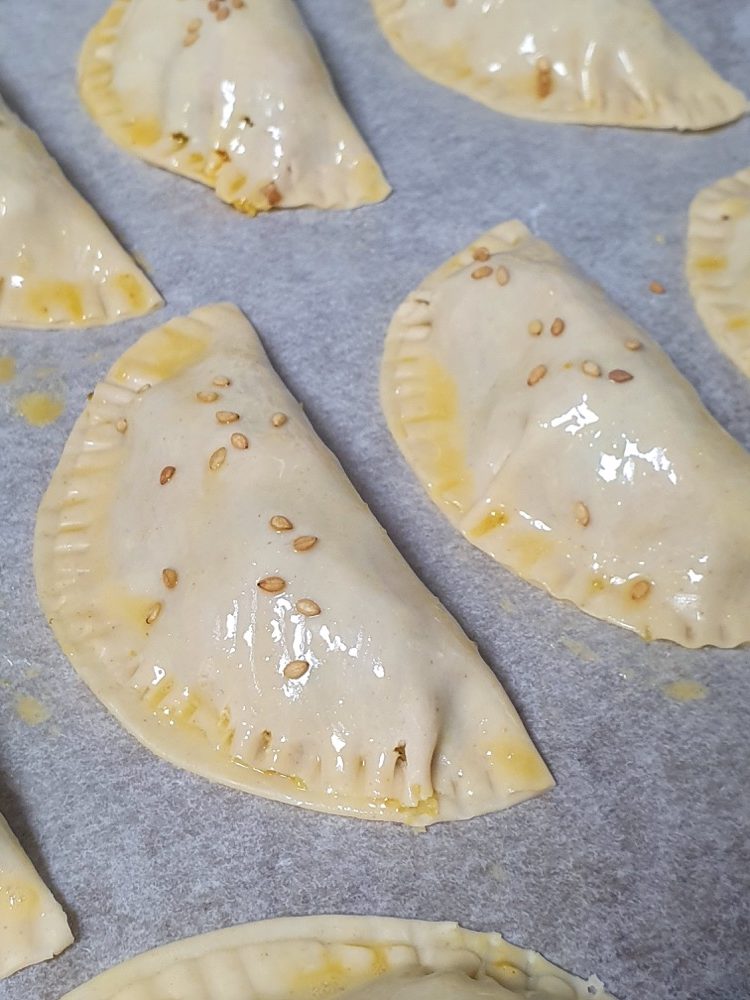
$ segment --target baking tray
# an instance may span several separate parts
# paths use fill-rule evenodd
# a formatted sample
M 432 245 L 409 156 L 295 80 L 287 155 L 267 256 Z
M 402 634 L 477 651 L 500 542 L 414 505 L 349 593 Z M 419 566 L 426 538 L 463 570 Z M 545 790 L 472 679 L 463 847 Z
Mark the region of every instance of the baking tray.
M 657 338 L 726 428 L 750 446 L 749 384 L 715 348 L 695 315 L 682 274 L 687 207 L 697 189 L 748 164 L 750 120 L 699 136 L 548 125 L 503 117 L 419 77 L 391 53 L 365 0 L 307 0 L 301 4 L 353 116 L 373 146 L 395 190 L 388 202 L 351 213 L 281 212 L 252 220 L 234 213 L 203 188 L 129 158 L 98 131 L 77 102 L 74 68 L 80 41 L 105 8 L 105 0 L 41 0 L 33 5 L 0 0 L 0 87 L 130 249 L 138 253 L 169 304 L 160 314 L 114 327 L 80 332 L 0 332 L 0 354 L 14 356 L 18 375 L 0 388 L 2 463 L 0 490 L 0 807 L 72 918 L 78 943 L 61 957 L 0 983 L 2 1000 L 53 1000 L 115 962 L 183 936 L 274 915 L 338 912 L 454 919 L 476 929 L 498 929 L 580 975 L 597 970 L 620 1000 L 725 1000 L 750 996 L 750 853 L 748 827 L 750 653 L 647 643 L 563 605 L 505 571 L 457 535 L 425 496 L 389 438 L 376 396 L 384 330 L 397 303 L 436 265 L 494 223 L 516 216 L 574 260 Z M 512 697 L 559 782 L 554 792 L 505 812 L 416 834 L 394 826 L 328 817 L 243 795 L 180 771 L 144 750 L 96 701 L 62 656 L 36 604 L 31 562 L 35 509 L 86 395 L 123 349 L 154 324 L 220 298 L 235 301 L 255 323 L 277 368 L 407 559 L 474 639 Z M 739 87 L 746 83 L 750 11 L 742 0 L 697 3 L 663 0 L 656 5 Z M 43 429 L 30 426 L 15 413 L 20 396 L 29 391 L 52 393 L 65 402 L 61 418 Z M 674 681 L 690 681 L 697 701 L 675 699 Z M 50 716 L 37 724 L 24 698 L 34 698 Z M 648 294 L 652 279 L 664 283 L 666 295 Z

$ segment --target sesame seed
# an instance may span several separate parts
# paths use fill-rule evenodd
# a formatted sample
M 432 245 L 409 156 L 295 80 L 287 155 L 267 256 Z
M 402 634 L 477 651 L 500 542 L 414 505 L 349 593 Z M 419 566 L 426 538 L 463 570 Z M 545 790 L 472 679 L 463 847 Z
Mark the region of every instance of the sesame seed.
M 593 361 L 587 360 L 582 363 L 581 368 L 584 374 L 593 377 L 601 377 L 601 367 Z
M 536 68 L 536 84 L 537 96 L 541 99 L 547 98 L 553 89 L 552 72 L 552 67 L 550 62 L 546 57 L 542 57 L 537 61 Z
M 654 294 L 659 295 L 665 294 L 666 289 L 662 283 L 657 281 L 652 281 L 649 286 L 649 290 Z
M 472 253 L 473 260 L 480 262 L 486 262 L 490 257 L 490 253 L 488 249 L 484 246 L 480 246 L 475 248 Z
M 208 5 L 208 10 L 215 13 L 219 8 L 220 4 L 219 0 L 209 0 Z
M 176 587 L 178 580 L 178 575 L 177 571 L 171 568 L 165 568 L 162 572 L 162 580 L 166 589 L 173 589 Z
M 229 9 L 222 7 L 216 13 L 216 19 L 221 22 L 229 17 L 230 13 Z
M 211 403 L 217 401 L 220 397 L 218 393 L 213 391 L 198 391 L 196 395 L 197 400 L 204 403 Z
M 581 526 L 586 527 L 590 522 L 590 513 L 588 507 L 581 501 L 577 501 L 575 505 L 575 516 L 576 520 Z
M 187 31 L 191 33 L 195 33 L 201 28 L 202 22 L 202 18 L 193 18 L 188 22 L 187 27 Z
M 295 539 L 293 543 L 293 547 L 296 552 L 304 552 L 310 550 L 317 544 L 318 540 L 317 536 L 307 535 L 303 535 Z
M 236 9 L 241 9 L 245 7 L 245 0 L 232 0 L 232 6 Z
M 507 285 L 510 280 L 510 274 L 507 268 L 501 265 L 497 268 L 496 273 L 496 277 L 497 283 L 501 286 Z
M 480 280 L 490 276 L 493 270 L 489 265 L 484 265 L 471 272 L 471 277 L 476 280 Z
M 167 466 L 162 469 L 159 477 L 159 481 L 161 485 L 165 485 L 171 481 L 175 474 L 176 470 L 175 466 Z
M 216 471 L 222 467 L 226 459 L 227 450 L 224 446 L 219 448 L 210 455 L 208 466 L 211 471 Z
M 157 602 L 151 606 L 146 615 L 145 622 L 150 625 L 154 623 L 158 618 L 162 609 L 162 603 Z
M 228 424 L 236 422 L 240 420 L 240 415 L 234 411 L 216 411 L 216 419 L 219 424 Z
M 274 515 L 269 522 L 270 527 L 277 532 L 285 532 L 293 529 L 294 525 L 288 518 L 282 515 Z
M 608 372 L 608 379 L 616 383 L 624 383 L 633 379 L 635 377 L 630 373 L 621 369 L 616 369 Z
M 443 0 L 444 4 L 447 8 L 455 8 L 456 4 L 456 0 Z
M 276 184 L 272 181 L 263 188 L 262 191 L 271 207 L 274 207 L 282 201 L 282 195 Z
M 289 662 L 283 669 L 284 676 L 293 680 L 299 679 L 305 675 L 308 671 L 310 666 L 308 662 L 304 660 L 295 660 Z
M 257 584 L 258 587 L 268 593 L 278 593 L 282 591 L 286 588 L 286 582 L 283 578 L 276 576 L 271 576 L 260 580 Z
M 640 579 L 632 587 L 630 593 L 632 600 L 639 601 L 645 598 L 651 592 L 651 584 L 646 580 Z
M 642 344 L 639 340 L 635 339 L 630 339 L 625 341 L 625 346 L 627 350 L 633 351 L 637 351 L 641 349 Z
M 248 438 L 243 433 L 232 433 L 230 440 L 233 447 L 239 450 L 248 450 L 250 442 Z
M 231 380 L 225 376 L 221 375 L 216 377 L 212 380 L 212 385 L 220 387 L 227 387 L 231 385 Z
M 127 419 L 123 418 L 119 418 L 115 424 L 115 428 L 117 432 L 123 434 L 127 431 L 128 425 Z
M 547 373 L 547 367 L 541 364 L 533 368 L 529 374 L 527 380 L 527 385 L 533 386 L 543 379 Z
M 307 617 L 313 617 L 321 614 L 321 607 L 314 601 L 308 598 L 304 598 L 297 601 L 295 607 L 298 612 Z
M 566 327 L 565 323 L 562 319 L 558 317 L 552 322 L 550 329 L 551 334 L 556 337 L 561 335 L 564 331 Z
M 196 32 L 195 34 L 191 33 L 186 35 L 183 39 L 183 47 L 189 47 L 193 45 L 198 39 L 198 35 Z
M 287 423 L 288 419 L 287 415 L 281 412 L 278 412 L 273 414 L 271 418 L 271 422 L 273 427 L 277 428 L 281 427 Z
M 534 320 L 529 323 L 528 327 L 528 331 L 530 335 L 535 336 L 539 336 L 543 331 L 543 323 L 539 320 Z

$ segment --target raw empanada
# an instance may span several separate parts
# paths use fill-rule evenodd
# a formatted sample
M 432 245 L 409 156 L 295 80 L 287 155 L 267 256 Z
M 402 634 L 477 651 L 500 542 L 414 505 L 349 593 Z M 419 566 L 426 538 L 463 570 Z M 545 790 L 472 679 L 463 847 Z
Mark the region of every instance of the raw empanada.
M 43 328 L 80 327 L 110 323 L 147 313 L 162 304 L 162 299 L 90 205 L 72 187 L 36 135 L 13 114 L 0 98 L 0 326 Z
M 218 781 L 266 796 L 330 812 L 421 825 L 500 809 L 550 788 L 551 778 L 504 692 L 460 628 L 412 573 L 273 371 L 253 330 L 235 307 L 210 306 L 149 333 L 125 353 L 98 387 L 74 429 L 38 514 L 35 560 L 38 587 L 44 610 L 64 650 L 86 682 L 128 729 L 159 755 Z
M 688 231 L 687 262 L 688 279 L 697 310 L 709 333 L 719 346 L 746 375 L 750 376 L 750 167 L 732 177 L 726 178 L 699 193 L 691 205 Z
M 243 925 L 188 939 L 153 950 L 108 971 L 69 994 L 64 1000 L 187 1000 L 310 1000 L 332 996 L 356 1000 L 513 1000 L 524 998 L 536 1000 L 611 1000 L 596 975 L 584 981 L 560 969 L 536 953 L 507 943 L 500 934 L 471 932 L 454 924 L 375 917 L 318 916 L 278 919 Z
M 79 64 L 79 84 L 83 101 L 95 120 L 113 140 L 142 159 L 215 188 L 217 197 L 250 216 L 274 208 L 305 206 L 348 208 L 384 199 L 390 190 L 379 167 L 339 101 L 325 65 L 292 0 L 116 0 L 87 38 Z
M 65 950 L 74 941 L 67 920 L 61 908 L 41 879 L 4 819 L 0 814 L 0 980 L 28 966 L 50 959 Z
M 649 0 L 394 0 L 371 0 L 381 25 L 396 52 L 427 77 L 464 93 L 498 111 L 523 117 L 552 121 L 648 128 L 691 130 L 708 129 L 738 118 L 748 109 L 745 96 L 720 77 L 684 38 L 668 26 Z
M 387 337 L 381 379 L 382 403 L 390 428 L 403 453 L 439 508 L 475 545 L 518 574 L 597 617 L 623 625 L 648 638 L 666 638 L 687 646 L 734 646 L 750 640 L 750 530 L 748 522 L 750 455 L 717 424 L 660 348 L 564 260 L 517 221 L 491 230 L 432 274 L 397 310 Z

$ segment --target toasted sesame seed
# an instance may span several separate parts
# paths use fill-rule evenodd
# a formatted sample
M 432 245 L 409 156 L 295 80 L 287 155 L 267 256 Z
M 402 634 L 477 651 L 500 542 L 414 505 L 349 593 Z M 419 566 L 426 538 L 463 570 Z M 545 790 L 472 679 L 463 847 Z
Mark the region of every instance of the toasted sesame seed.
M 222 467 L 226 459 L 227 454 L 227 450 L 224 446 L 219 448 L 210 455 L 208 466 L 211 471 L 216 471 Z
M 220 397 L 218 393 L 213 391 L 198 391 L 196 395 L 197 400 L 204 403 L 211 403 L 217 401 Z
M 128 423 L 127 419 L 123 418 L 119 418 L 115 424 L 115 428 L 117 432 L 123 434 L 127 431 L 128 427 Z
M 472 256 L 475 261 L 482 262 L 487 261 L 490 257 L 490 253 L 488 249 L 483 246 L 475 247 L 472 253 Z
M 321 607 L 314 601 L 307 598 L 302 598 L 295 603 L 296 610 L 303 615 L 307 617 L 313 617 L 321 614 Z
M 150 625 L 154 623 L 158 618 L 162 609 L 162 603 L 157 602 L 151 606 L 146 615 L 145 622 Z
M 293 543 L 293 547 L 296 552 L 304 552 L 310 550 L 317 544 L 318 540 L 317 536 L 307 535 L 303 535 L 295 539 Z
M 293 680 L 299 679 L 305 675 L 308 671 L 310 666 L 308 662 L 304 660 L 295 660 L 289 662 L 283 669 L 284 676 Z
M 202 22 L 202 18 L 193 18 L 188 22 L 187 27 L 187 31 L 191 33 L 197 32 L 201 28 Z
M 443 0 L 445 6 L 449 8 L 455 8 L 456 4 L 456 0 Z
M 238 413 L 230 411 L 225 411 L 221 410 L 216 412 L 215 416 L 218 423 L 223 424 L 230 424 L 240 420 L 240 416 Z
M 552 335 L 556 337 L 561 335 L 564 331 L 566 327 L 565 322 L 559 317 L 554 319 L 553 323 L 551 324 L 550 331 Z
M 527 380 L 527 385 L 533 386 L 543 379 L 547 373 L 547 367 L 543 363 L 533 368 L 529 374 Z
M 581 526 L 586 527 L 590 522 L 590 513 L 588 507 L 581 501 L 577 501 L 575 505 L 575 516 L 576 520 Z
M 501 265 L 497 268 L 496 273 L 496 279 L 497 283 L 501 286 L 507 285 L 510 280 L 510 274 L 507 268 Z
M 665 294 L 666 289 L 662 283 L 658 281 L 652 281 L 649 286 L 649 290 L 654 294 L 659 295 Z
M 651 584 L 646 580 L 642 579 L 635 582 L 631 588 L 630 595 L 632 600 L 639 601 L 645 598 L 651 592 Z
M 197 33 L 188 33 L 183 39 L 183 47 L 189 47 L 193 45 L 197 41 L 199 37 Z
M 282 202 L 282 195 L 274 181 L 272 181 L 262 189 L 262 192 L 265 196 L 270 206 L 274 207 Z
M 584 374 L 593 377 L 601 377 L 601 367 L 593 361 L 587 360 L 582 363 L 581 368 Z
M 231 385 L 231 380 L 225 376 L 221 375 L 215 377 L 212 381 L 212 385 L 220 387 L 227 387 Z
M 608 373 L 608 379 L 616 383 L 623 383 L 631 380 L 635 377 L 630 373 L 621 369 L 614 369 Z
M 275 515 L 270 518 L 269 524 L 272 529 L 278 532 L 283 532 L 293 530 L 294 525 L 286 516 L 280 515 Z
M 639 340 L 635 339 L 630 339 L 625 341 L 625 346 L 627 350 L 633 351 L 637 351 L 642 348 L 642 344 Z
M 230 440 L 233 447 L 238 450 L 248 450 L 250 442 L 246 435 L 237 432 L 232 434 Z
M 539 336 L 543 331 L 543 323 L 539 320 L 534 320 L 529 323 L 528 327 L 528 331 L 530 335 L 535 336 Z
M 276 576 L 271 576 L 266 578 L 259 580 L 257 584 L 258 587 L 268 593 L 278 593 L 282 591 L 286 588 L 286 582 L 283 578 Z
M 487 265 L 484 265 L 471 272 L 471 277 L 476 280 L 480 280 L 490 276 L 493 270 L 491 266 Z
M 159 477 L 159 481 L 161 485 L 165 485 L 171 481 L 175 474 L 176 470 L 175 466 L 167 466 L 162 469 Z
M 221 7 L 216 13 L 216 17 L 217 21 L 222 21 L 228 18 L 230 14 L 229 8 Z
M 245 5 L 245 0 L 232 0 L 232 6 L 236 9 L 242 9 Z
M 173 589 L 176 587 L 178 580 L 178 572 L 172 568 L 165 568 L 162 572 L 162 580 L 166 589 Z
M 287 415 L 281 412 L 278 412 L 273 414 L 271 418 L 271 422 L 273 427 L 277 428 L 281 427 L 287 423 L 288 419 Z
M 220 0 L 209 0 L 208 5 L 208 10 L 215 13 L 219 8 L 220 4 Z

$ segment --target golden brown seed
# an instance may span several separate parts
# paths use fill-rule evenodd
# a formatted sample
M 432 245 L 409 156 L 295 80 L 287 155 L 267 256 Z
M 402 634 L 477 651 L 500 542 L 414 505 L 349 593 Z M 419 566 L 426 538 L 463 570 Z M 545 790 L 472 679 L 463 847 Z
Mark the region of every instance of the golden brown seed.
M 286 582 L 283 578 L 276 576 L 272 576 L 260 580 L 257 584 L 258 587 L 268 593 L 278 593 L 282 591 L 286 588 Z
M 221 447 L 212 453 L 209 459 L 209 469 L 212 471 L 216 471 L 222 467 L 226 459 L 227 451 L 226 447 Z
M 115 424 L 115 428 L 119 433 L 123 434 L 127 431 L 128 425 L 127 419 L 123 418 L 119 418 Z
M 215 13 L 219 8 L 220 4 L 220 0 L 209 0 L 208 5 L 208 10 Z
M 159 479 L 161 485 L 165 485 L 171 481 L 175 474 L 176 468 L 172 466 L 165 466 L 161 471 Z
M 238 413 L 230 411 L 217 411 L 216 416 L 216 420 L 221 424 L 228 424 L 236 422 L 240 420 L 240 416 Z
M 543 323 L 539 320 L 534 320 L 529 323 L 528 327 L 528 331 L 530 335 L 535 336 L 539 336 L 543 331 Z
M 310 550 L 317 544 L 318 540 L 317 536 L 303 535 L 295 539 L 293 545 L 294 550 L 298 552 L 304 552 Z
M 637 601 L 644 599 L 649 593 L 651 589 L 651 583 L 645 580 L 639 580 L 631 587 L 631 599 Z
M 552 68 L 551 64 L 547 58 L 543 57 L 537 61 L 536 70 L 536 86 L 537 96 L 541 99 L 547 98 L 553 89 Z
M 565 323 L 562 319 L 558 317 L 553 322 L 550 328 L 551 334 L 556 337 L 561 335 L 564 331 L 566 327 Z
M 219 9 L 216 13 L 216 17 L 217 21 L 222 21 L 228 18 L 230 14 L 229 9 L 223 7 Z
M 216 401 L 220 398 L 219 394 L 213 391 L 199 391 L 196 395 L 197 400 L 204 403 L 211 403 Z
M 283 425 L 287 423 L 288 419 L 287 415 L 281 412 L 276 412 L 278 413 L 273 414 L 271 420 L 272 426 L 276 428 L 282 427 Z
M 493 269 L 488 265 L 484 265 L 474 270 L 471 274 L 471 277 L 476 280 L 480 280 L 490 276 Z
M 443 0 L 445 6 L 449 8 L 455 8 L 456 4 L 456 0 Z
M 162 580 L 166 589 L 173 589 L 176 587 L 178 580 L 178 575 L 177 571 L 171 568 L 165 568 L 162 572 Z
M 544 378 L 547 373 L 547 367 L 540 364 L 531 370 L 527 379 L 527 383 L 530 387 L 536 385 L 540 380 Z
M 590 522 L 590 513 L 588 508 L 582 501 L 578 501 L 575 505 L 575 516 L 576 520 L 581 526 L 586 527 Z
M 663 284 L 657 281 L 652 281 L 649 286 L 649 289 L 653 294 L 660 295 L 664 294 L 666 290 Z
M 474 249 L 472 255 L 474 260 L 480 262 L 487 261 L 490 257 L 490 251 L 485 247 L 481 246 Z
M 274 207 L 282 202 L 282 195 L 276 184 L 272 181 L 262 189 L 265 196 L 270 206 Z
M 283 672 L 285 677 L 295 680 L 300 678 L 306 674 L 309 669 L 309 662 L 302 660 L 295 660 L 289 662 L 284 668 Z
M 581 368 L 586 375 L 593 377 L 601 377 L 601 367 L 593 361 L 587 360 L 582 363 Z
M 147 624 L 152 625 L 158 618 L 162 609 L 162 603 L 158 602 L 151 606 L 147 613 L 145 620 Z
M 497 268 L 496 273 L 496 277 L 497 283 L 501 286 L 507 285 L 510 279 L 510 274 L 507 268 L 501 265 Z
M 242 9 L 245 5 L 245 0 L 232 0 L 232 6 L 236 9 Z
M 230 439 L 233 447 L 239 450 L 248 450 L 250 442 L 248 438 L 243 434 L 237 432 L 232 434 Z
M 292 522 L 286 517 L 282 515 L 275 515 L 270 519 L 269 523 L 272 529 L 278 532 L 282 532 L 292 530 L 294 526 Z
M 184 47 L 189 47 L 193 45 L 197 41 L 199 37 L 197 33 L 192 33 L 185 36 L 182 43 Z
M 642 344 L 639 340 L 635 339 L 630 339 L 625 342 L 625 346 L 628 350 L 632 351 L 636 351 L 641 350 Z
M 311 599 L 303 598 L 296 602 L 296 608 L 298 612 L 307 617 L 311 617 L 320 615 L 321 609 L 317 603 Z
M 632 380 L 634 376 L 630 373 L 621 369 L 616 369 L 608 372 L 608 379 L 616 383 L 623 383 Z
M 219 387 L 227 387 L 231 385 L 231 380 L 225 376 L 221 375 L 216 377 L 212 380 L 212 384 Z
M 193 18 L 188 22 L 187 27 L 187 31 L 191 33 L 195 33 L 201 28 L 202 22 L 202 18 Z

